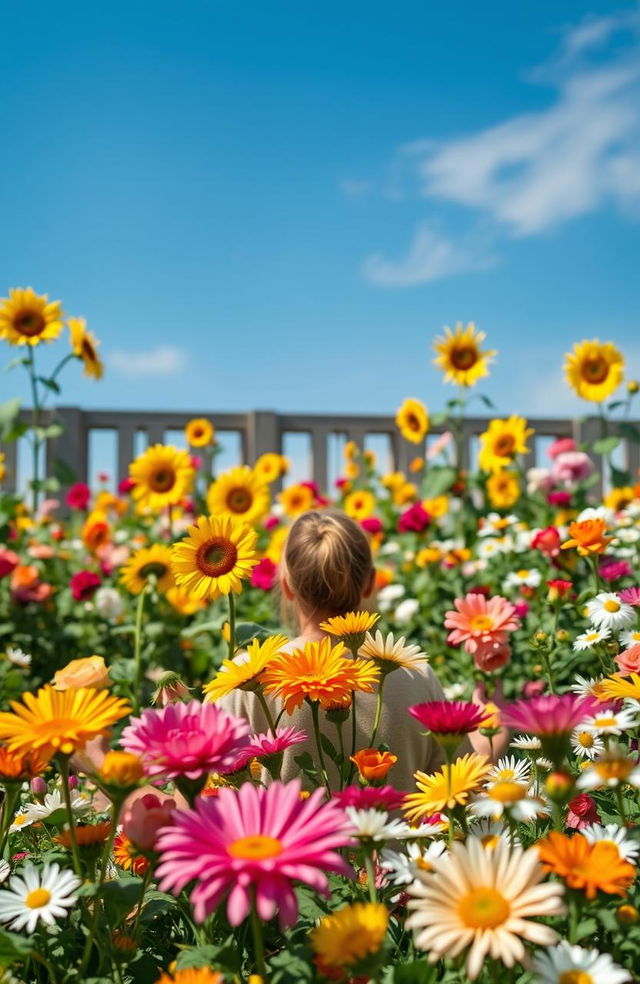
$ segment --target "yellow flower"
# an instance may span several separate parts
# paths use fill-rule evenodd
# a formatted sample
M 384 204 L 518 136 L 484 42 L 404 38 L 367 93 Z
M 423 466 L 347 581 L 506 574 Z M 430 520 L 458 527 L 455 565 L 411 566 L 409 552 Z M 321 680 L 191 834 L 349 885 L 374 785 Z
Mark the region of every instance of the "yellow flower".
M 54 674 L 52 684 L 55 689 L 61 691 L 70 689 L 89 688 L 101 690 L 109 687 L 112 681 L 109 676 L 109 671 L 102 656 L 98 655 L 71 660 L 67 665 Z
M 224 978 L 222 974 L 207 967 L 195 968 L 175 969 L 168 973 L 163 973 L 155 984 L 224 984 Z M 259 981 L 263 980 L 259 977 Z
M 175 610 L 180 614 L 186 616 L 192 615 L 206 607 L 206 602 L 202 599 L 195 597 L 177 586 L 172 586 L 166 593 L 167 600 Z
M 105 784 L 124 788 L 137 785 L 144 775 L 144 767 L 141 759 L 136 754 L 118 750 L 110 750 L 106 754 L 98 773 L 100 780 Z
M 418 444 L 422 442 L 429 428 L 429 419 L 428 412 L 423 403 L 416 399 L 408 398 L 403 403 L 397 412 L 396 419 L 396 424 L 404 438 L 410 442 Z
M 442 495 L 435 498 L 429 499 L 423 499 L 422 504 L 423 508 L 434 518 L 440 518 L 447 514 L 449 507 L 449 499 L 447 495 Z
M 1 484 L 6 475 L 6 468 L 4 463 L 6 459 L 6 456 L 4 452 L 0 452 L 0 482 Z
M 471 321 L 465 328 L 458 321 L 454 332 L 447 325 L 444 329 L 446 336 L 435 339 L 434 348 L 438 354 L 434 362 L 445 374 L 444 381 L 467 387 L 473 386 L 481 378 L 488 375 L 488 365 L 496 354 L 495 350 L 481 350 L 480 346 L 486 337 L 484 332 L 476 330 L 475 326 Z
M 445 764 L 440 770 L 428 775 L 419 771 L 414 774 L 419 792 L 409 794 L 405 800 L 405 811 L 410 822 L 419 820 L 428 815 L 453 808 L 457 805 L 466 805 L 470 794 L 478 789 L 489 773 L 490 763 L 486 756 L 470 753 L 455 760 L 451 765 Z
M 420 456 L 416 456 L 410 461 L 409 466 L 409 470 L 414 473 L 421 471 L 424 467 L 425 463 L 425 459 Z
M 611 489 L 604 499 L 604 505 L 608 508 L 616 512 L 622 510 L 638 497 L 636 491 L 631 485 L 626 487 L 620 487 Z
M 344 447 L 344 456 L 347 461 L 354 459 L 359 453 L 359 449 L 357 443 L 351 440 L 347 441 Z
M 63 314 L 60 302 L 48 302 L 48 295 L 36 295 L 32 288 L 16 288 L 9 291 L 9 299 L 0 299 L 0 338 L 14 345 L 27 345 L 34 346 L 43 341 L 52 341 L 60 335 L 63 327 Z
M 177 584 L 191 594 L 203 599 L 214 599 L 223 594 L 240 593 L 243 579 L 248 578 L 256 562 L 255 546 L 257 538 L 256 532 L 245 524 L 227 516 L 219 518 L 211 516 L 200 518 L 195 525 L 189 527 L 186 537 L 173 546 L 171 567 Z
M 269 484 L 280 478 L 286 471 L 286 460 L 282 455 L 275 453 L 263 453 L 257 460 L 254 466 L 254 472 L 262 481 Z
M 481 446 L 478 459 L 479 465 L 483 471 L 494 473 L 508 467 L 513 461 L 516 455 L 528 453 L 527 440 L 535 431 L 527 426 L 527 421 L 522 417 L 514 415 L 505 420 L 495 419 L 491 421 L 487 430 L 479 436 Z
M 23 704 L 16 701 L 9 702 L 13 712 L 0 712 L 0 739 L 4 740 L 9 748 L 19 752 L 36 751 L 48 760 L 60 753 L 68 755 L 84 747 L 87 741 L 99 735 L 107 735 L 109 728 L 132 710 L 125 700 L 111 696 L 106 690 L 97 691 L 90 688 L 69 689 L 59 692 L 49 685 L 44 685 L 36 694 L 28 693 L 23 694 Z
M 487 479 L 486 486 L 487 493 L 491 504 L 494 508 L 501 509 L 509 509 L 518 501 L 521 491 L 518 476 L 513 472 L 505 470 L 493 474 Z
M 129 475 L 135 482 L 131 495 L 140 507 L 158 511 L 177 504 L 192 491 L 194 472 L 188 452 L 169 445 L 156 444 L 150 447 L 129 465 Z
M 101 510 L 93 510 L 87 517 L 82 527 L 81 536 L 84 544 L 90 552 L 94 552 L 101 546 L 109 541 L 111 530 L 107 514 Z
M 287 516 L 296 516 L 313 508 L 314 502 L 314 495 L 312 490 L 309 486 L 299 483 L 287 487 L 279 494 L 279 500 Z
M 287 643 L 287 638 L 282 634 L 269 637 L 263 641 L 253 639 L 247 648 L 247 652 L 236 660 L 224 660 L 216 676 L 203 688 L 209 701 L 216 701 L 237 689 L 246 691 L 256 689 L 259 677 L 267 666 L 278 654 Z
M 229 516 L 252 525 L 258 523 L 268 512 L 270 505 L 270 496 L 267 484 L 254 470 L 245 465 L 230 470 L 220 475 L 211 485 L 207 493 L 207 507 L 211 515 L 216 517 Z
M 123 566 L 120 573 L 120 582 L 133 594 L 140 594 L 149 582 L 149 578 L 153 576 L 159 592 L 164 593 L 174 585 L 174 579 L 171 569 L 172 551 L 170 547 L 160 544 L 155 544 L 148 548 L 143 548 L 133 553 L 129 559 Z
M 385 906 L 380 903 L 368 902 L 348 905 L 322 918 L 316 928 L 310 933 L 310 945 L 320 959 L 322 967 L 351 967 L 378 952 L 383 944 L 388 926 L 389 914 Z
M 269 542 L 265 551 L 264 556 L 271 560 L 274 564 L 278 564 L 281 559 L 284 547 L 288 534 L 288 527 L 279 526 L 272 533 Z
M 71 344 L 74 354 L 84 363 L 84 375 L 99 380 L 103 377 L 103 364 L 98 355 L 97 350 L 98 342 L 92 332 L 86 330 L 86 321 L 82 318 L 68 318 L 71 340 Z
M 359 490 L 350 493 L 346 498 L 344 504 L 344 510 L 347 515 L 352 518 L 359 521 L 372 516 L 376 507 L 376 499 L 373 493 L 367 490 Z
M 187 423 L 184 433 L 187 444 L 191 447 L 205 447 L 213 443 L 215 438 L 215 430 L 212 424 L 205 418 L 195 418 Z
M 380 619 L 380 614 L 363 611 L 349 612 L 344 615 L 332 617 L 320 623 L 320 629 L 339 639 L 351 650 L 357 650 L 363 645 L 366 634 L 376 623 Z
M 352 480 L 356 478 L 360 475 L 361 470 L 359 465 L 356 461 L 348 460 L 345 466 L 345 474 L 346 478 Z
M 416 555 L 415 562 L 418 567 L 423 568 L 431 564 L 437 563 L 441 560 L 443 555 L 438 547 L 428 547 L 420 550 Z
M 640 675 L 636 673 L 631 673 L 627 678 L 617 674 L 604 679 L 598 682 L 597 698 L 602 701 L 630 699 L 640 702 Z
M 574 344 L 573 351 L 567 354 L 564 368 L 566 381 L 581 398 L 599 403 L 609 398 L 623 380 L 624 359 L 620 351 L 611 342 L 601 343 L 595 339 Z

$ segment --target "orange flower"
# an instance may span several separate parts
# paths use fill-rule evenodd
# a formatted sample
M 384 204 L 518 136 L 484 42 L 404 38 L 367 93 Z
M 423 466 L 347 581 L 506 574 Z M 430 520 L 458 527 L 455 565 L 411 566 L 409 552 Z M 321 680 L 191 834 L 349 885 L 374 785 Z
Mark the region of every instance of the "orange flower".
M 582 835 L 578 833 L 570 836 L 553 830 L 547 837 L 538 842 L 536 846 L 546 870 L 560 876 L 570 888 L 584 891 L 588 899 L 593 900 L 596 896 L 598 890 L 608 894 L 626 895 L 627 890 L 635 878 L 636 871 L 634 866 L 621 858 L 618 849 L 613 843 L 602 840 L 591 843 Z
M 95 510 L 90 513 L 85 522 L 82 529 L 82 539 L 85 546 L 89 551 L 95 553 L 98 548 L 109 542 L 110 536 L 110 527 L 107 514 L 103 511 L 99 510 Z
M 89 824 L 77 825 L 75 829 L 77 842 L 80 847 L 85 847 L 89 848 L 102 845 L 106 842 L 111 830 L 111 825 L 110 821 L 104 821 L 96 824 Z M 69 830 L 65 830 L 53 838 L 54 842 L 59 844 L 67 850 L 71 850 L 71 836 Z
M 349 758 L 356 764 L 359 773 L 362 778 L 370 782 L 384 780 L 391 767 L 396 763 L 398 757 L 387 751 L 380 752 L 372 748 L 366 748 L 361 750 Z
M 150 862 L 143 856 L 138 854 L 132 842 L 124 833 L 120 833 L 114 838 L 113 857 L 117 866 L 127 871 L 131 871 L 135 874 L 141 876 L 150 868 Z
M 606 523 L 602 518 L 570 523 L 568 531 L 571 539 L 562 544 L 562 549 L 576 547 L 579 554 L 586 557 L 591 554 L 602 554 L 613 537 L 605 537 Z
M 22 783 L 42 774 L 47 766 L 47 761 L 35 752 L 31 751 L 23 752 L 13 751 L 3 744 L 0 748 L 0 783 L 17 782 Z

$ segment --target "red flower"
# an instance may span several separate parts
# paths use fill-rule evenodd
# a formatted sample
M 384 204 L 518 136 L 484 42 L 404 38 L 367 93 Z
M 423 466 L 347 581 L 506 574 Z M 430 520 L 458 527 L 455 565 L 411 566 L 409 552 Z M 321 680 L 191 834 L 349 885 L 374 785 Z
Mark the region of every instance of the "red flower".
M 431 522 L 431 516 L 419 501 L 407 509 L 400 517 L 398 521 L 398 530 L 400 533 L 407 532 L 423 532 Z
M 608 582 L 621 579 L 621 578 L 633 576 L 633 572 L 627 561 L 617 561 L 613 560 L 602 564 L 599 568 L 599 574 L 602 579 Z
M 48 599 L 53 590 L 51 585 L 40 581 L 39 569 L 34 565 L 18 565 L 11 574 L 11 592 L 13 601 L 24 604 L 31 602 L 41 603 Z
M 125 477 L 119 482 L 118 487 L 118 493 L 121 495 L 128 495 L 135 486 L 136 481 L 129 477 Z
M 543 694 L 547 686 L 547 682 L 543 679 L 539 679 L 537 680 L 530 680 L 525 682 L 523 688 L 523 694 L 526 699 L 530 699 Z
M 560 579 L 547 581 L 548 593 L 548 601 L 553 602 L 567 598 L 571 591 L 573 586 L 571 581 Z
M 89 486 L 84 483 L 76 483 L 68 489 L 65 499 L 67 504 L 70 508 L 81 510 L 87 510 L 90 502 L 91 492 Z
M 595 802 L 588 794 L 584 793 L 577 796 L 568 803 L 568 814 L 566 820 L 566 826 L 571 828 L 580 829 L 589 826 L 594 823 L 600 823 L 600 820 Z
M 364 787 L 352 785 L 346 787 L 343 791 L 334 793 L 334 797 L 342 808 L 350 806 L 360 809 L 367 809 L 372 808 L 383 809 L 390 812 L 401 807 L 404 801 L 406 794 L 388 785 L 377 787 Z
M 548 453 L 550 458 L 555 459 L 558 455 L 570 452 L 577 451 L 576 441 L 569 437 L 557 438 L 549 448 Z
M 369 517 L 360 521 L 361 527 L 367 532 L 374 535 L 383 531 L 383 525 L 380 519 L 376 517 Z
M 547 500 L 550 505 L 555 505 L 561 507 L 569 507 L 571 500 L 571 494 L 566 491 L 554 491 L 547 494 Z
M 0 545 L 0 579 L 5 577 L 12 573 L 19 563 L 19 556 L 14 552 Z
M 561 547 L 561 537 L 555 526 L 549 526 L 544 529 L 539 531 L 533 538 L 531 542 L 531 547 L 538 550 L 546 556 L 552 558 L 559 555 Z
M 267 591 L 272 589 L 276 580 L 277 568 L 276 564 L 270 559 L 265 557 L 254 567 L 251 573 L 251 585 L 262 590 Z
M 279 517 L 272 515 L 268 515 L 265 519 L 263 523 L 264 527 L 267 531 L 270 531 L 278 526 L 280 522 Z
M 73 575 L 70 581 L 70 586 L 73 597 L 76 601 L 86 601 L 91 598 L 101 583 L 100 577 L 95 573 L 84 570 Z

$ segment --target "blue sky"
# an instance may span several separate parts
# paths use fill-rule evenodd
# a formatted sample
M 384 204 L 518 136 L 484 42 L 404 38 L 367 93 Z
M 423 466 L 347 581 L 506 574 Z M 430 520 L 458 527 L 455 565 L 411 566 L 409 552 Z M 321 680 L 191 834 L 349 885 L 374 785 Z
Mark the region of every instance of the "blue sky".
M 63 301 L 68 314 L 83 315 L 101 340 L 108 371 L 101 385 L 84 379 L 75 364 L 67 373 L 63 402 L 102 407 L 392 412 L 406 395 L 419 396 L 436 410 L 449 394 L 431 363 L 430 342 L 446 323 L 475 320 L 501 354 L 485 390 L 502 410 L 552 415 L 580 409 L 562 383 L 561 358 L 574 340 L 595 336 L 617 342 L 627 353 L 632 376 L 640 374 L 638 259 L 640 252 L 640 21 L 635 4 L 539 0 L 506 3 L 332 2 L 217 3 L 213 2 L 8 3 L 0 2 L 5 35 L 0 71 L 3 150 L 0 160 L 0 292 L 26 284 Z

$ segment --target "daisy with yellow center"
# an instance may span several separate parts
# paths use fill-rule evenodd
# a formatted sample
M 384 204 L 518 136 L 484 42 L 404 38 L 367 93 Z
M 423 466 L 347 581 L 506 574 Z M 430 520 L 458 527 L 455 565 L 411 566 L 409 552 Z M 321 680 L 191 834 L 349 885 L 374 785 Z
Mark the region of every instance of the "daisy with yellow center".
M 579 789 L 594 789 L 610 787 L 614 788 L 625 785 L 640 788 L 640 767 L 634 759 L 630 757 L 622 747 L 610 742 L 603 753 L 591 763 L 589 767 L 578 777 L 576 784 Z
M 143 548 L 134 552 L 122 568 L 120 574 L 120 581 L 131 593 L 137 595 L 141 593 L 152 580 L 160 593 L 164 594 L 176 584 L 171 570 L 172 552 L 170 547 L 160 544 L 155 544 L 148 548 Z
M 624 370 L 624 359 L 621 352 L 611 342 L 601 343 L 595 339 L 574 344 L 573 351 L 566 355 L 564 368 L 566 381 L 579 397 L 593 402 L 600 403 L 609 398 L 622 382 Z
M 358 521 L 371 517 L 375 511 L 376 507 L 376 498 L 373 493 L 368 490 L 357 490 L 346 496 L 344 503 L 344 512 L 350 517 Z
M 23 703 L 11 700 L 12 713 L 0 711 L 0 739 L 5 740 L 9 749 L 22 753 L 35 750 L 43 759 L 49 760 L 58 754 L 69 755 L 85 746 L 87 741 L 100 735 L 107 735 L 110 727 L 132 710 L 125 700 L 111 696 L 106 690 L 98 691 L 92 688 L 82 688 L 59 691 L 47 684 L 35 694 L 27 693 L 23 695 Z
M 480 796 L 471 804 L 470 811 L 473 816 L 495 820 L 500 819 L 505 813 L 515 820 L 523 822 L 530 822 L 549 813 L 551 808 L 539 797 L 531 795 L 529 784 L 506 778 L 492 782 Z
M 527 421 L 522 417 L 514 415 L 505 420 L 495 419 L 491 421 L 487 430 L 480 435 L 479 467 L 485 472 L 494 473 L 502 470 L 510 466 L 517 455 L 527 453 L 529 449 L 527 445 L 528 438 L 534 434 L 534 430 L 527 427 Z
M 140 508 L 158 511 L 170 506 L 176 505 L 192 491 L 194 479 L 194 470 L 188 452 L 169 445 L 156 444 L 150 447 L 129 465 L 129 476 L 135 483 L 131 495 Z
M 344 615 L 336 616 L 330 618 L 320 624 L 319 628 L 323 631 L 342 641 L 347 648 L 355 655 L 363 644 L 367 633 L 376 623 L 380 617 L 379 613 L 360 612 L 349 612 Z
M 284 511 L 287 516 L 297 516 L 313 508 L 314 502 L 314 495 L 313 491 L 309 486 L 302 483 L 298 483 L 289 486 L 281 491 L 278 497 Z
M 489 773 L 490 763 L 486 756 L 470 753 L 457 759 L 451 764 L 444 764 L 440 770 L 428 775 L 419 771 L 415 773 L 416 784 L 419 791 L 408 795 L 405 799 L 404 807 L 408 822 L 418 821 L 427 816 L 453 808 L 458 805 L 466 805 L 471 794 L 479 789 Z
M 71 344 L 74 354 L 84 363 L 84 375 L 99 380 L 103 377 L 103 364 L 97 353 L 98 342 L 92 332 L 86 330 L 86 321 L 82 318 L 68 318 Z
M 185 428 L 185 438 L 189 446 L 196 448 L 206 447 L 214 443 L 215 437 L 215 430 L 212 424 L 205 418 L 195 418 L 188 422 Z
M 385 906 L 379 903 L 371 902 L 348 905 L 323 918 L 315 929 L 311 932 L 309 941 L 312 949 L 319 959 L 320 966 L 327 968 L 352 968 L 378 953 L 384 941 L 388 926 L 389 914 Z
M 249 577 L 257 561 L 255 549 L 258 534 L 246 524 L 224 516 L 219 518 L 212 516 L 200 518 L 195 525 L 189 527 L 185 538 L 172 547 L 172 569 L 177 584 L 196 598 L 213 599 L 241 591 L 243 580 Z
M 70 871 L 62 869 L 57 863 L 47 864 L 41 869 L 30 863 L 10 878 L 8 888 L 0 892 L 0 922 L 8 924 L 10 929 L 33 934 L 40 923 L 51 927 L 58 919 L 66 917 L 77 898 L 77 890 L 81 884 L 81 879 Z
M 502 961 L 508 968 L 525 958 L 524 940 L 540 945 L 549 945 L 557 941 L 557 933 L 548 926 L 532 921 L 537 917 L 563 914 L 563 885 L 544 881 L 544 871 L 535 849 L 524 850 L 501 839 L 494 847 L 485 847 L 476 837 L 469 837 L 466 843 L 454 843 L 448 853 L 432 861 L 433 872 L 418 871 L 415 882 L 406 889 L 411 897 L 407 907 L 412 911 L 406 923 L 407 928 L 413 929 L 415 948 L 429 952 L 429 962 L 434 963 L 446 956 L 455 958 L 467 949 L 466 972 L 471 981 L 477 979 L 487 957 Z
M 507 470 L 503 470 L 493 474 L 487 479 L 486 486 L 487 494 L 491 504 L 494 508 L 501 509 L 509 509 L 517 502 L 521 494 L 520 482 L 517 473 Z
M 32 288 L 17 288 L 9 290 L 9 299 L 0 299 L 0 337 L 13 345 L 25 345 L 34 346 L 43 341 L 52 341 L 59 336 L 63 328 L 63 314 L 60 302 L 48 302 L 48 295 L 37 295 Z
M 416 672 L 423 675 L 427 673 L 428 655 L 420 650 L 420 646 L 413 644 L 406 645 L 405 636 L 395 640 L 393 634 L 389 633 L 385 638 L 380 630 L 376 630 L 375 636 L 368 630 L 364 641 L 359 650 L 358 654 L 367 659 L 371 659 L 380 665 L 382 675 L 384 675 L 401 668 L 410 673 Z
M 222 474 L 209 487 L 206 499 L 210 514 L 217 517 L 226 516 L 241 520 L 248 524 L 256 524 L 265 516 L 270 507 L 270 496 L 268 486 L 265 482 L 254 470 L 244 465 Z
M 429 428 L 429 418 L 427 408 L 418 399 L 408 398 L 403 403 L 397 412 L 396 419 L 396 425 L 405 439 L 417 445 L 423 441 Z
M 224 660 L 217 674 L 204 688 L 208 700 L 214 702 L 237 689 L 247 691 L 256 690 L 260 684 L 258 679 L 267 666 L 279 653 L 288 641 L 285 635 L 273 635 L 262 641 L 255 639 L 248 645 L 246 652 L 232 660 Z
M 437 356 L 434 362 L 444 373 L 444 381 L 467 387 L 475 385 L 479 379 L 488 375 L 488 366 L 496 354 L 496 350 L 482 350 L 480 346 L 486 337 L 484 332 L 478 331 L 472 322 L 465 327 L 459 321 L 453 332 L 447 325 L 444 329 L 445 335 L 436 339 L 434 346 Z

